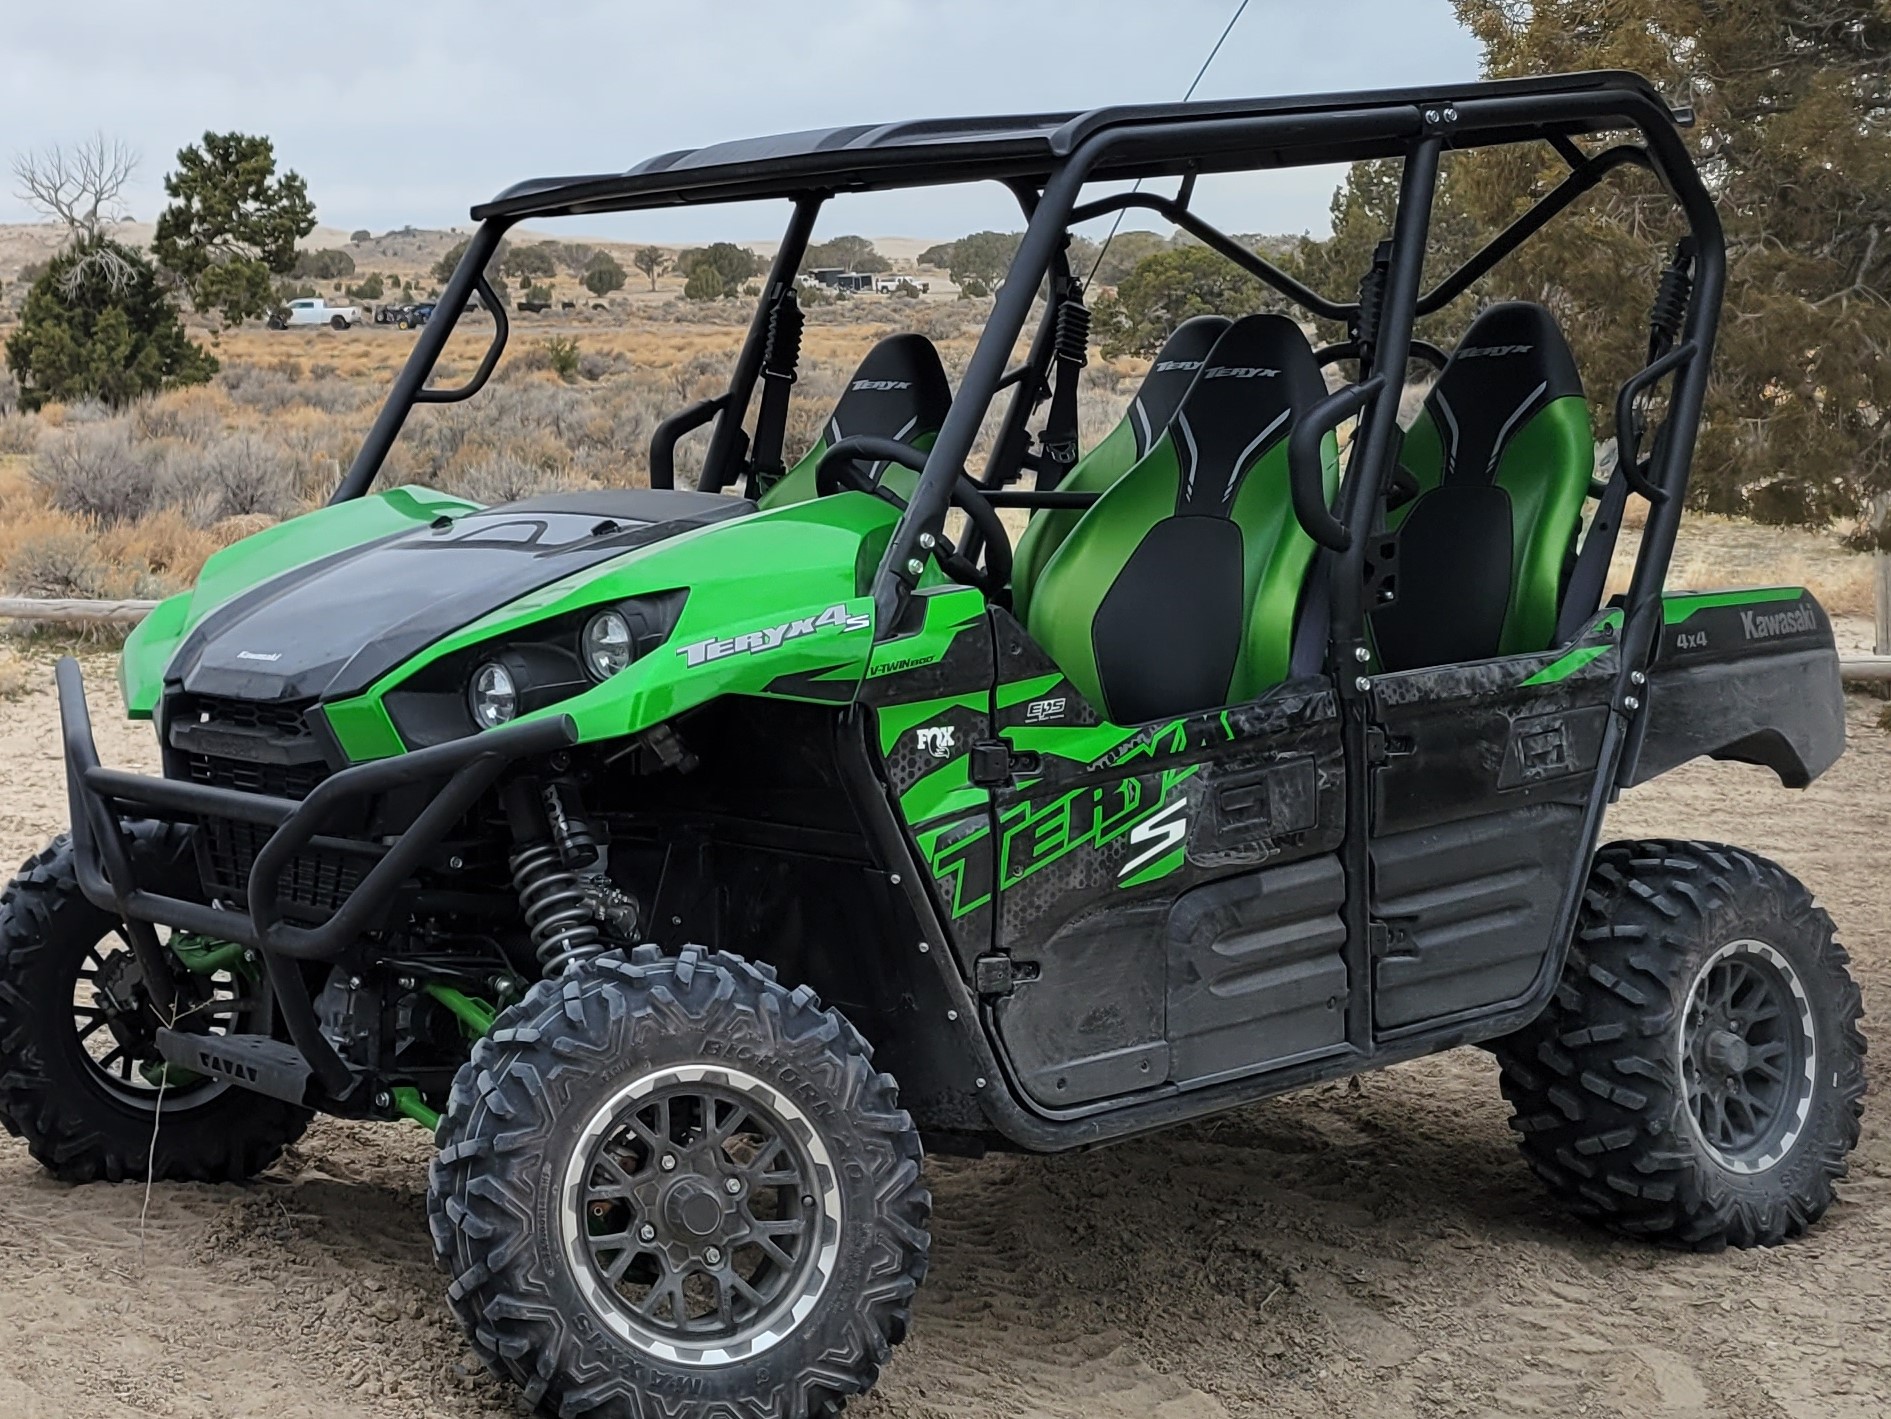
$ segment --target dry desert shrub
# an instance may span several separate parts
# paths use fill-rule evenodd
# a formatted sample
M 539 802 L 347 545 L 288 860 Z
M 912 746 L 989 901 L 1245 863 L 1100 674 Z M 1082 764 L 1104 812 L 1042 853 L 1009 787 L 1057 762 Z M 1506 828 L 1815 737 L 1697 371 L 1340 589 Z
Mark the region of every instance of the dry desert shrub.
M 186 456 L 169 456 L 163 469 L 158 496 L 163 505 L 179 510 L 195 525 L 206 526 L 232 516 L 260 514 L 279 519 L 301 509 L 301 499 L 295 462 L 280 445 L 257 432 L 240 430 L 228 433 Z
M 509 502 L 544 493 L 568 490 L 586 485 L 587 481 L 564 467 L 531 462 L 511 452 L 501 451 L 455 473 L 445 490 L 486 505 Z
M 190 522 L 176 508 L 163 508 L 134 523 L 109 528 L 99 533 L 96 542 L 102 560 L 115 574 L 161 588 L 161 593 L 187 586 L 195 580 L 208 556 L 225 543 L 219 536 L 220 523 L 207 530 Z M 273 524 L 273 519 L 262 518 L 251 532 Z
M 30 455 L 37 448 L 41 426 L 36 416 L 15 412 L 0 413 L 0 456 Z
M 153 446 L 134 447 L 127 421 L 73 422 L 74 405 L 56 434 L 39 441 L 29 466 L 29 475 L 52 507 L 108 526 L 140 517 L 154 505 Z
M 6 581 L 11 590 L 19 595 L 42 598 L 96 598 L 110 595 L 110 572 L 103 559 L 97 538 L 85 527 L 77 525 L 58 528 L 19 543 L 8 555 L 5 565 Z

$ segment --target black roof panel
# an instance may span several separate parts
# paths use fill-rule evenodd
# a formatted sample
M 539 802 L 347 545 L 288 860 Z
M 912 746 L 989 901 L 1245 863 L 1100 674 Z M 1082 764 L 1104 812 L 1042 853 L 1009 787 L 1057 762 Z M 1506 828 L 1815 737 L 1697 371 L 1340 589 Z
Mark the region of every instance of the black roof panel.
M 1424 110 L 1452 106 L 1465 112 L 1462 146 L 1476 146 L 1623 128 L 1627 112 L 1670 112 L 1647 80 L 1628 72 L 1595 72 L 1396 90 L 1203 102 L 1112 106 L 1085 111 L 905 121 L 778 134 L 662 153 L 621 173 L 539 178 L 515 184 L 472 211 L 474 219 L 539 217 L 793 196 L 806 191 L 866 191 L 981 180 L 1041 182 L 1086 139 L 1108 128 L 1137 126 L 1150 137 L 1098 164 L 1091 175 L 1098 180 L 1194 171 L 1217 171 L 1355 161 L 1402 152 Z M 1215 126 L 1269 118 L 1271 141 L 1230 146 L 1215 142 Z

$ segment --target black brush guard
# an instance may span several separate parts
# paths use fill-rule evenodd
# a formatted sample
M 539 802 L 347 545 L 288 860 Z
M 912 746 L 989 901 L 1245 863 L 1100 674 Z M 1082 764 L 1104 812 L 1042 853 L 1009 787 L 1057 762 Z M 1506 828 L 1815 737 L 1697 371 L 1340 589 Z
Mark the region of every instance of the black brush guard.
M 122 919 L 159 1013 L 175 1013 L 171 971 L 152 924 L 160 924 L 246 946 L 259 952 L 284 1023 L 327 1095 L 341 1101 L 362 1083 L 323 1036 L 298 961 L 334 961 L 356 942 L 443 838 L 514 763 L 573 746 L 576 727 L 565 715 L 489 731 L 387 759 L 351 765 L 328 776 L 300 801 L 205 784 L 123 772 L 101 766 L 79 664 L 67 656 L 55 668 L 78 886 L 90 902 Z M 283 919 L 283 879 L 304 850 L 323 847 L 322 828 L 344 809 L 399 787 L 438 782 L 440 788 L 407 828 L 381 853 L 326 922 L 304 927 Z M 251 866 L 244 909 L 210 905 L 150 889 L 140 882 L 132 848 L 134 824 L 156 820 L 194 823 L 206 818 L 234 820 L 269 831 Z

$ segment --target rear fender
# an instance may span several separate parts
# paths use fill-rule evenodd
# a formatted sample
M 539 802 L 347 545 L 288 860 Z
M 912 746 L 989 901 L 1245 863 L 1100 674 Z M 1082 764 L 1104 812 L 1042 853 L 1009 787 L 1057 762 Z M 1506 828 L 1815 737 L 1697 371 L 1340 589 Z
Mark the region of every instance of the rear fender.
M 1830 619 L 1812 594 L 1802 588 L 1771 588 L 1736 592 L 1670 595 L 1664 598 L 1664 621 L 1648 678 L 1641 734 L 1625 762 L 1618 782 L 1625 787 L 1641 783 L 1697 757 L 1756 764 L 1773 770 L 1786 787 L 1803 788 L 1838 760 L 1846 742 L 1843 691 Z

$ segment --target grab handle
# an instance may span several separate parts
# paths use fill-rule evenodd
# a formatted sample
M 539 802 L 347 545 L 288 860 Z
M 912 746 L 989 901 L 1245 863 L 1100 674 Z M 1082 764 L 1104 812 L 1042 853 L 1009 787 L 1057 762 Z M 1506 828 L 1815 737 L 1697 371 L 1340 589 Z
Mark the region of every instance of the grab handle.
M 1379 374 L 1333 393 L 1311 408 L 1295 423 L 1288 444 L 1290 483 L 1294 512 L 1303 529 L 1318 545 L 1340 553 L 1352 547 L 1352 533 L 1330 511 L 1325 484 L 1324 438 L 1341 423 L 1358 413 L 1387 386 L 1385 374 Z

